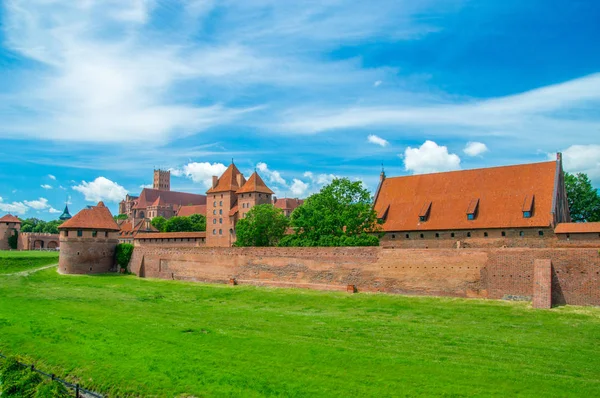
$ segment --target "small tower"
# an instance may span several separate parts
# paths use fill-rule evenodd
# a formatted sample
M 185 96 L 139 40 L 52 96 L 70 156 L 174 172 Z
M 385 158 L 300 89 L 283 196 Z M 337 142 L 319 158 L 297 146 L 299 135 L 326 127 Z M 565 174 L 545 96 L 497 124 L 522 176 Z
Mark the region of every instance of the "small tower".
M 247 212 L 254 206 L 262 204 L 272 204 L 272 196 L 274 192 L 268 188 L 256 171 L 255 171 L 244 185 L 236 192 L 238 196 L 238 206 L 239 218 L 244 218 Z
M 10 214 L 8 214 L 0 218 L 0 250 L 7 250 L 11 249 L 9 242 L 9 238 L 20 231 L 21 221 L 16 217 Z
M 207 246 L 217 246 L 230 247 L 235 240 L 235 236 L 234 227 L 237 220 L 238 204 L 238 196 L 235 192 L 242 187 L 246 182 L 243 175 L 232 162 L 222 175 L 218 178 L 214 175 L 212 186 L 207 192 L 206 218 L 207 216 L 206 237 Z
M 72 217 L 69 212 L 68 205 L 66 204 L 63 212 L 59 218 L 59 220 L 65 221 L 71 219 Z
M 157 190 L 170 191 L 170 171 L 167 171 L 159 169 L 154 169 L 153 189 Z
M 102 202 L 84 209 L 58 227 L 60 234 L 60 245 L 59 272 L 65 274 L 81 274 L 104 273 L 111 271 L 114 265 L 115 248 L 118 243 L 119 227 L 114 220 L 110 211 Z

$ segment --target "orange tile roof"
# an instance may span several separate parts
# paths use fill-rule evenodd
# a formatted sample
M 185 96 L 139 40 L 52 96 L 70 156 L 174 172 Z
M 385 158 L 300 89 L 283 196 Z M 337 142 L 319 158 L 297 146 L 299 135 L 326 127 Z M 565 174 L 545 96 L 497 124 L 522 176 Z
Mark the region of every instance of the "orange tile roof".
M 91 206 L 82 210 L 70 219 L 66 221 L 57 228 L 62 229 L 89 229 L 108 230 L 119 231 L 119 225 L 115 222 L 109 209 L 105 206 L 103 202 L 99 202 L 97 206 Z
M 202 231 L 203 232 L 181 232 L 159 233 L 145 233 L 137 236 L 136 239 L 165 239 L 196 238 L 206 238 L 206 232 Z
M 256 171 L 255 171 L 246 182 L 236 193 L 240 194 L 241 193 L 249 193 L 256 192 L 260 193 L 273 194 L 274 192 L 268 188 L 262 179 Z
M 229 216 L 231 217 L 235 215 L 237 212 L 238 214 L 238 205 L 235 205 L 229 212 Z
M 561 223 L 556 226 L 555 231 L 556 234 L 569 233 L 600 233 L 600 222 L 588 222 L 584 223 Z
M 243 185 L 246 181 L 242 174 L 233 163 L 232 163 L 221 176 L 218 180 L 217 185 L 213 188 L 212 186 L 206 193 L 212 193 L 232 191 L 236 191 L 242 187 L 238 183 L 238 175 L 242 176 L 241 177 L 241 185 Z
M 179 210 L 177 214 L 177 216 L 184 216 L 188 217 L 195 214 L 200 214 L 206 216 L 206 205 L 192 205 L 190 206 L 182 206 Z
M 126 236 L 129 235 L 134 236 L 139 233 L 148 232 L 159 232 L 156 228 L 150 224 L 148 228 L 146 228 L 146 220 L 140 220 L 134 227 L 132 221 L 128 220 L 123 220 L 125 221 L 119 223 L 120 230 L 119 234 L 122 236 Z
M 540 163 L 408 176 L 388 178 L 381 184 L 374 207 L 381 218 L 387 213 L 383 227 L 383 231 L 406 231 L 530 227 L 550 227 L 554 221 L 553 214 L 553 201 L 557 161 Z M 535 196 L 534 210 L 531 218 L 523 218 L 523 210 L 524 201 Z M 431 201 L 428 219 L 422 223 L 419 217 L 424 205 Z M 475 220 L 467 220 L 467 211 L 477 208 Z
M 145 209 L 150 206 L 163 205 L 172 205 L 175 207 L 189 205 L 206 205 L 206 196 L 204 195 L 172 191 L 165 191 L 148 188 L 144 188 L 140 194 L 140 195 L 133 207 L 135 209 Z
M 295 198 L 296 199 L 288 198 L 277 198 L 273 203 L 274 207 L 279 208 L 283 210 L 293 210 L 298 207 L 304 203 L 304 200 Z
M 10 214 L 6 214 L 6 215 L 0 218 L 0 222 L 5 223 L 19 223 L 20 225 L 21 221 L 18 218 Z

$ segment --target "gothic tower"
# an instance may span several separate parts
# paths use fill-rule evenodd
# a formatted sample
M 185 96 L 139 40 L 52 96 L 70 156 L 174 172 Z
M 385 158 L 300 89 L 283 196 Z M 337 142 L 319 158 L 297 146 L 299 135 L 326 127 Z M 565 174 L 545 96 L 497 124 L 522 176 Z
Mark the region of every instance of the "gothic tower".
M 170 191 L 170 171 L 160 170 L 162 169 L 154 170 L 153 189 L 157 190 Z

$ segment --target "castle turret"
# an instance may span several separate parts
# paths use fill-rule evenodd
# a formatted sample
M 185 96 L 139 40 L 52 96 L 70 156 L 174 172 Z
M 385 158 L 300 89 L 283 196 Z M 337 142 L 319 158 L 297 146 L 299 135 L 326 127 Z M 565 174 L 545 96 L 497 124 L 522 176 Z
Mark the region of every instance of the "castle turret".
M 59 272 L 65 274 L 80 274 L 103 273 L 109 272 L 114 266 L 115 247 L 118 243 L 119 227 L 114 220 L 110 211 L 102 201 L 95 206 L 91 206 L 82 210 L 70 219 L 66 221 L 59 227 L 60 233 L 60 245 Z
M 0 250 L 7 250 L 11 249 L 9 242 L 9 238 L 19 232 L 21 225 L 21 221 L 16 217 L 10 214 L 8 214 L 0 218 Z
M 67 203 L 63 212 L 59 218 L 60 220 L 65 221 L 71 219 L 72 217 L 69 212 L 69 211 Z
M 166 191 L 170 191 L 170 171 L 168 171 L 157 169 L 159 170 L 154 170 L 153 189 Z

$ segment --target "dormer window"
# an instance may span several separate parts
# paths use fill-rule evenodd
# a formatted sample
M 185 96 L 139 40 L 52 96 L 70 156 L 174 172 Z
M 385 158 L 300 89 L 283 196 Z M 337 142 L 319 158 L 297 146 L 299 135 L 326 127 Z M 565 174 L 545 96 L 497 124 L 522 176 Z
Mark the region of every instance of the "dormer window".
M 523 214 L 523 218 L 531 218 L 533 214 L 534 206 L 534 195 L 527 195 L 524 200 L 522 210 Z
M 477 217 L 478 211 L 479 199 L 478 198 L 476 199 L 472 199 L 468 207 L 466 212 L 467 216 L 467 220 L 471 221 L 476 219 Z
M 432 202 L 430 201 L 428 201 L 424 203 L 420 211 L 419 216 L 419 221 L 421 222 L 425 222 L 428 220 L 430 212 Z

